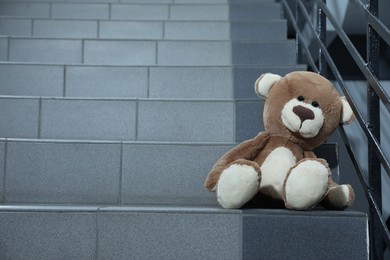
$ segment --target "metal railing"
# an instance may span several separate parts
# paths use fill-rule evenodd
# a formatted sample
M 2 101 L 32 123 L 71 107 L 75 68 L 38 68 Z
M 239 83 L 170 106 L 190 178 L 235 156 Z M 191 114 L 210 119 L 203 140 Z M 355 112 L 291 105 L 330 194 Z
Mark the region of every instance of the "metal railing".
M 390 234 L 382 214 L 382 206 L 381 167 L 387 174 L 386 178 L 390 177 L 390 164 L 380 144 L 380 103 L 384 105 L 386 112 L 390 113 L 390 100 L 388 95 L 384 90 L 379 79 L 379 48 L 380 38 L 388 46 L 390 46 L 390 30 L 378 19 L 378 0 L 368 0 L 368 5 L 359 0 L 349 0 L 359 11 L 366 24 L 367 30 L 366 38 L 367 42 L 366 61 L 360 54 L 346 33 L 326 5 L 326 0 L 281 0 L 285 15 L 291 24 L 296 34 L 296 41 L 297 61 L 301 63 L 304 57 L 312 71 L 317 72 L 326 77 L 329 70 L 330 70 L 350 104 L 361 128 L 368 140 L 368 156 L 367 160 L 368 170 L 362 170 L 361 162 L 359 162 L 351 147 L 347 134 L 341 125 L 339 130 L 366 196 L 369 206 L 370 259 L 383 259 L 386 247 L 390 249 Z M 326 20 L 331 23 L 345 47 L 367 82 L 367 120 L 364 119 L 346 86 L 345 82 L 326 46 Z M 318 53 L 312 55 L 307 38 L 307 31 L 318 48 Z M 368 181 L 363 177 L 368 175 Z

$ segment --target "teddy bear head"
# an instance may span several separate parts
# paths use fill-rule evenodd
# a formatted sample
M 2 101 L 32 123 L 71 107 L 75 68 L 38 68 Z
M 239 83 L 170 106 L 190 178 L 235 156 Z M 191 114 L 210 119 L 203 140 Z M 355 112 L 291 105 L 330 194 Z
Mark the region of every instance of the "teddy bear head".
M 282 77 L 275 74 L 267 73 L 260 76 L 255 83 L 255 90 L 258 95 L 266 99 L 264 106 L 263 118 L 265 130 L 273 134 L 287 136 L 292 141 L 298 144 L 304 149 L 311 150 L 324 142 L 328 136 L 330 136 L 339 124 L 351 123 L 354 119 L 354 114 L 346 99 L 340 96 L 330 81 L 318 74 L 311 72 L 300 71 L 290 73 Z

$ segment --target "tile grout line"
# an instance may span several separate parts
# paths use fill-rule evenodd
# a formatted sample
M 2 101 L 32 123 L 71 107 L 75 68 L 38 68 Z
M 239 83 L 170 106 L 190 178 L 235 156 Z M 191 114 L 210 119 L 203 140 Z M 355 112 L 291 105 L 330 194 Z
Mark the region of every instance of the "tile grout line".
M 99 249 L 99 245 L 100 243 L 99 238 L 100 232 L 99 228 L 100 220 L 100 208 L 98 208 L 96 214 L 96 238 L 95 242 L 96 240 L 95 249 L 96 259 L 99 259 L 100 256 L 99 255 L 100 250 Z
M 122 205 L 123 181 L 123 140 L 120 144 L 120 150 L 119 167 L 119 192 L 118 201 L 118 205 Z
M 147 69 L 147 90 L 146 97 L 149 98 L 150 96 L 150 66 L 148 66 Z
M 10 38 L 8 35 L 7 40 L 7 62 L 10 62 Z
M 4 148 L 3 169 L 3 184 L 2 182 L 3 188 L 3 199 L 2 203 L 5 203 L 6 201 L 6 184 L 7 170 L 7 166 L 8 148 L 8 141 L 7 137 L 4 144 Z
M 66 85 L 67 71 L 67 67 L 65 64 L 63 67 L 63 97 L 66 97 Z
M 138 141 L 138 136 L 139 120 L 139 101 L 137 98 L 136 102 L 135 115 L 135 135 L 134 137 L 135 141 Z
M 41 139 L 41 131 L 42 115 L 42 97 L 39 97 L 38 115 L 38 123 L 37 138 L 40 139 Z

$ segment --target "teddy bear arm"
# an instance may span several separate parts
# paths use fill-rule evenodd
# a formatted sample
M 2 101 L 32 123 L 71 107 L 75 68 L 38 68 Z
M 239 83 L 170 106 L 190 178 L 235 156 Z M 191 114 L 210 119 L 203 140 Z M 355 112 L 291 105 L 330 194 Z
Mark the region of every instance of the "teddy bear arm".
M 243 142 L 238 145 L 230 150 L 219 159 L 214 165 L 210 171 L 204 183 L 205 188 L 213 192 L 223 170 L 227 168 L 231 163 L 240 159 L 243 159 L 251 161 L 254 160 L 267 143 L 270 137 L 268 133 L 262 132 L 254 138 Z

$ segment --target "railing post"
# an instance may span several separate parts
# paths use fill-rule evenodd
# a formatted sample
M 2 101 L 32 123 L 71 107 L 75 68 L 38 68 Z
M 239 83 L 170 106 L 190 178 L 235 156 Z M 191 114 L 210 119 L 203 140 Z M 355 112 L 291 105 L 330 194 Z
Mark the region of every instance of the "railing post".
M 368 149 L 368 180 L 370 189 L 373 196 L 381 211 L 382 210 L 381 187 L 381 165 L 373 146 L 369 144 Z M 367 109 L 368 118 L 367 122 L 369 130 L 370 130 L 375 138 L 380 142 L 380 105 L 378 97 L 371 85 L 367 82 Z M 381 236 L 381 224 L 375 214 L 374 209 L 370 206 L 370 255 L 371 259 L 379 260 L 384 258 L 384 249 L 385 249 L 383 240 Z M 375 30 L 369 25 L 367 25 L 367 67 L 377 78 L 379 75 L 379 37 Z M 378 0 L 369 0 L 368 7 L 369 10 L 373 15 L 378 16 Z
M 318 7 L 318 19 L 317 24 L 319 37 L 322 43 L 326 46 L 326 15 L 320 7 Z M 327 62 L 321 48 L 319 48 L 318 58 L 319 62 L 319 72 L 322 76 L 327 77 Z M 325 5 L 326 4 L 326 0 L 320 0 L 323 1 Z

